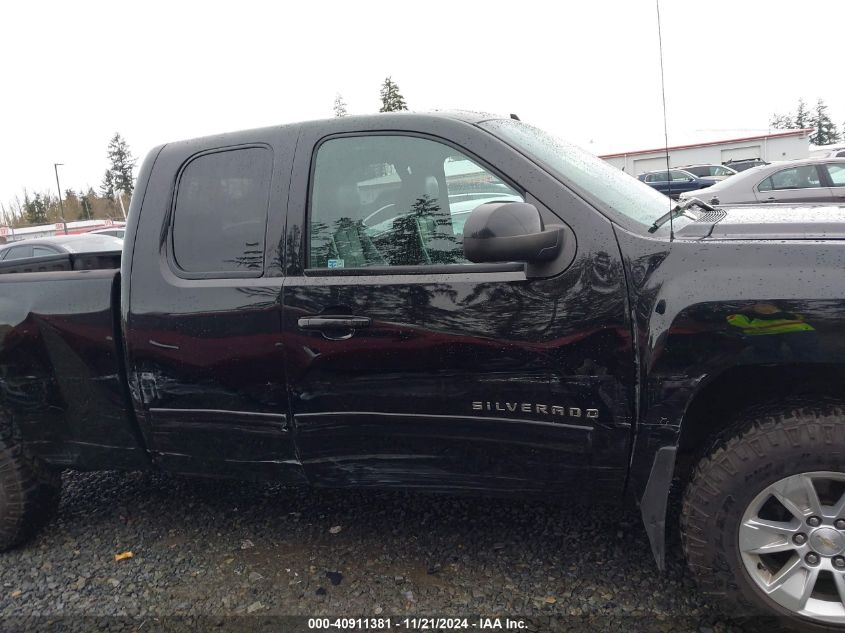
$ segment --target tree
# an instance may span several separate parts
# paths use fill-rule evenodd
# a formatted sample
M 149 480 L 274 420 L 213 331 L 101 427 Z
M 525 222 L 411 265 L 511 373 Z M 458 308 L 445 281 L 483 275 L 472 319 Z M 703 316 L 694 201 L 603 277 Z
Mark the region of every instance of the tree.
M 827 106 L 821 98 L 819 98 L 814 111 L 810 120 L 810 126 L 815 129 L 809 138 L 810 142 L 816 145 L 826 145 L 834 143 L 840 140 L 840 135 L 835 124 L 831 120 L 827 112 Z
M 8 207 L 4 207 L 4 223 L 8 226 L 15 227 L 21 218 L 22 212 L 22 206 L 19 198 L 16 194 L 13 199 L 9 201 Z
M 805 129 L 812 126 L 811 118 L 811 114 L 806 105 L 803 99 L 799 98 L 798 105 L 794 119 L 794 127 L 797 129 Z
M 100 191 L 102 195 L 110 201 L 114 201 L 114 178 L 111 170 L 107 169 L 105 172 L 103 180 L 100 186 Z
M 0 225 L 8 227 L 9 226 L 14 226 L 15 217 L 13 208 L 7 211 L 5 204 L 0 203 Z
M 75 191 L 69 188 L 65 190 L 64 200 L 66 219 L 75 219 L 79 220 L 86 219 L 84 211 L 81 207 L 79 198 Z
M 379 112 L 391 112 L 408 110 L 405 100 L 399 91 L 398 86 L 389 75 L 382 85 L 380 94 L 382 105 Z
M 47 223 L 47 209 L 48 203 L 42 198 L 42 194 L 36 192 L 35 197 L 31 199 L 25 189 L 24 194 L 24 203 L 27 222 L 32 225 L 43 224 Z
M 334 102 L 333 108 L 335 117 L 343 117 L 348 115 L 347 106 L 340 93 L 337 93 Z
M 774 114 L 770 122 L 770 127 L 774 129 L 791 129 L 793 126 L 793 118 L 791 114 L 783 115 Z
M 109 143 L 108 148 L 107 155 L 110 162 L 110 171 L 112 175 L 112 195 L 115 188 L 120 190 L 130 195 L 134 188 L 134 169 L 136 164 L 136 160 L 133 156 L 125 140 L 121 137 L 119 133 L 115 133 Z
M 778 114 L 774 114 L 770 121 L 770 127 L 774 129 L 806 129 L 811 126 L 810 117 L 810 113 L 807 108 L 806 104 L 803 99 L 799 98 L 797 108 L 795 114 L 789 113 L 784 115 Z
M 88 193 L 81 195 L 79 199 L 81 210 L 80 219 L 85 219 L 89 220 L 92 219 L 92 206 L 93 200 L 96 196 L 92 189 L 89 188 Z
M 11 210 L 11 217 L 13 226 L 18 227 L 24 221 L 25 213 L 25 209 L 18 195 L 16 195 L 10 204 Z

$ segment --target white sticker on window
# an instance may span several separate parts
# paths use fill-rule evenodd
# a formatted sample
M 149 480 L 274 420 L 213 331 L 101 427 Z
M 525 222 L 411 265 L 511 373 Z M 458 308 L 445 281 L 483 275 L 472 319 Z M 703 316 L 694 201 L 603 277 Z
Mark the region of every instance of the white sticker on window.
M 344 268 L 344 260 L 342 259 L 329 259 L 328 262 L 328 268 Z

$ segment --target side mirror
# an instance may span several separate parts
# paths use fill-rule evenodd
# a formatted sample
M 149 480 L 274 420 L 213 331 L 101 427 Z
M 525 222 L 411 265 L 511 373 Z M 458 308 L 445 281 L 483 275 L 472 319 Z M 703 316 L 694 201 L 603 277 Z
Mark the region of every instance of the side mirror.
M 471 213 L 464 226 L 464 252 L 467 259 L 475 263 L 516 262 L 537 263 L 550 261 L 556 258 L 563 247 L 564 233 L 562 228 L 545 229 L 538 209 L 532 204 L 521 202 L 490 202 L 478 206 Z

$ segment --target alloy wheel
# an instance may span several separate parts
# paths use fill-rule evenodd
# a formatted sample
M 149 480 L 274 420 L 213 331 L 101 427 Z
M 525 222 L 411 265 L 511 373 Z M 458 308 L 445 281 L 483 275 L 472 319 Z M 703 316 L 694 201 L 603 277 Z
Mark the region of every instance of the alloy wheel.
M 753 499 L 743 515 L 738 534 L 738 546 L 746 571 L 757 586 L 768 598 L 792 613 L 821 622 L 845 624 L 845 473 L 823 471 L 797 474 L 770 484 Z

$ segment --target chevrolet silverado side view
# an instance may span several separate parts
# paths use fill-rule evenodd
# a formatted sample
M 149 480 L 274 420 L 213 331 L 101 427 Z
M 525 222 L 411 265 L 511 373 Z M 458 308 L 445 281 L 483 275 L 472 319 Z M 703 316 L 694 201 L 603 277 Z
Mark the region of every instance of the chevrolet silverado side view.
M 102 268 L 0 273 L 0 549 L 10 549 L 35 533 L 57 508 L 63 469 L 161 470 L 184 475 L 278 480 L 293 485 L 412 488 L 431 491 L 543 497 L 583 503 L 602 498 L 638 504 L 658 567 L 664 567 L 666 517 L 679 515 L 683 549 L 700 586 L 743 612 L 767 612 L 808 628 L 845 627 L 845 210 L 834 206 L 713 207 L 693 199 L 671 209 L 669 198 L 586 153 L 518 120 L 466 113 L 403 114 L 343 118 L 240 132 L 163 145 L 151 151 L 140 168 L 119 269 Z

